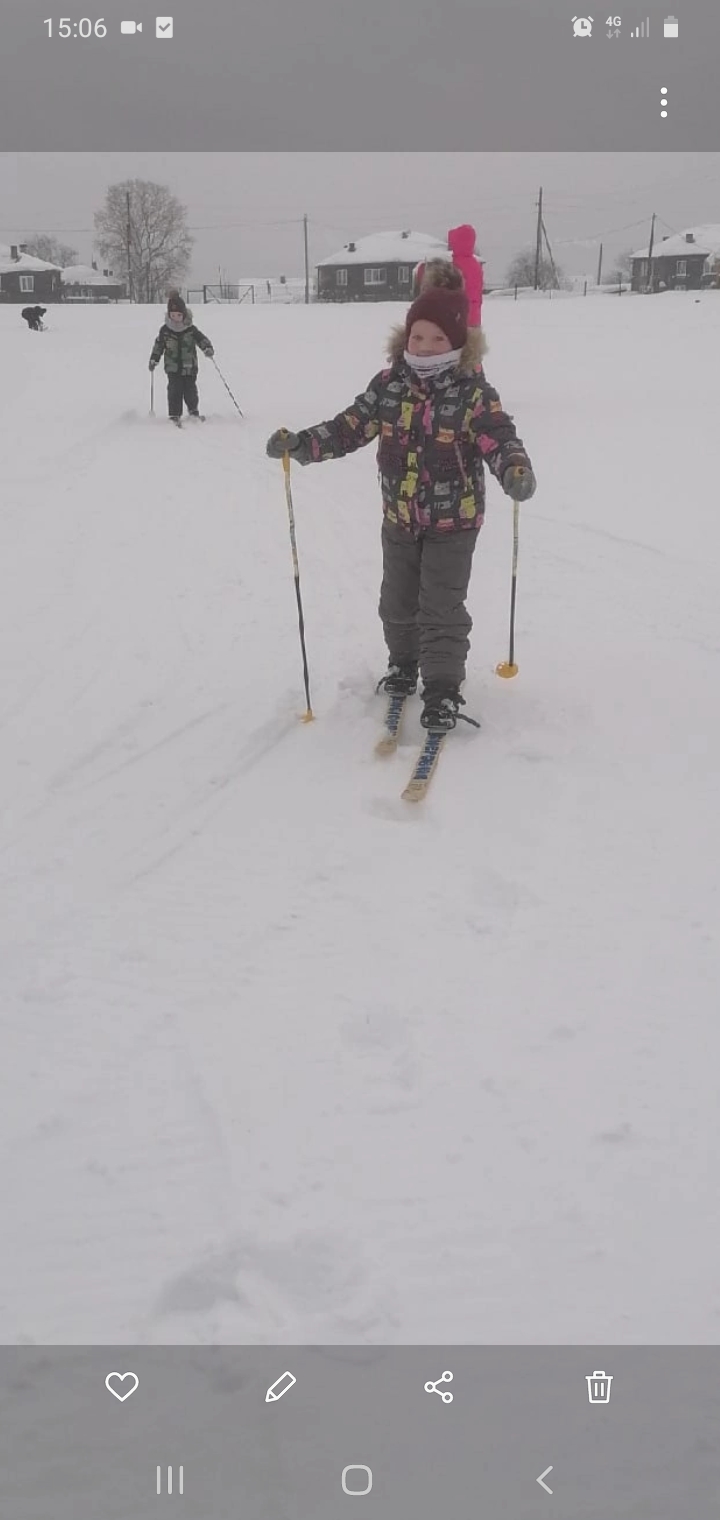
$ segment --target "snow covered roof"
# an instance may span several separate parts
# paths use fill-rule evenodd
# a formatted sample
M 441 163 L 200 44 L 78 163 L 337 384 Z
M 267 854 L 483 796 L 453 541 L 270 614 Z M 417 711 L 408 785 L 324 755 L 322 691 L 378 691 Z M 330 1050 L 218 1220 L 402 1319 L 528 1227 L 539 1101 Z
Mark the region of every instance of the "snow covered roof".
M 451 258 L 446 242 L 426 234 L 410 230 L 405 232 L 394 231 L 377 233 L 355 240 L 331 256 L 319 261 L 318 267 L 394 263 L 416 264 L 423 260 L 434 257 Z
M 681 233 L 673 235 L 655 242 L 653 249 L 653 256 L 681 257 L 691 254 L 707 256 L 720 253 L 720 224 L 705 224 L 686 229 Z M 647 258 L 649 254 L 649 246 L 633 253 L 633 258 Z
M 22 272 L 56 271 L 58 266 L 26 254 L 20 254 L 16 260 L 11 257 L 11 247 L 0 243 L 0 273 Z
M 74 285 L 110 286 L 115 287 L 121 284 L 120 280 L 106 276 L 91 266 L 78 265 L 68 267 L 62 270 L 61 277 L 63 284 Z

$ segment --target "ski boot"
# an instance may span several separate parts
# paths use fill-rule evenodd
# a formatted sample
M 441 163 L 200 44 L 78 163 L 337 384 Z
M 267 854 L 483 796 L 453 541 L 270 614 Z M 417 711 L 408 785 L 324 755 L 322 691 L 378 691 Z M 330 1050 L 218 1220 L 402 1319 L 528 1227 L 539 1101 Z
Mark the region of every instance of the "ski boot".
M 390 663 L 387 674 L 377 683 L 376 692 L 382 691 L 388 695 L 411 696 L 416 692 L 418 680 L 418 662 L 407 662 L 401 663 Z
M 422 697 L 424 705 L 420 721 L 423 728 L 434 733 L 445 733 L 455 729 L 459 717 L 468 722 L 473 722 L 459 713 L 459 707 L 465 705 L 464 700 L 460 695 L 458 686 L 445 682 L 430 682 L 423 688 Z

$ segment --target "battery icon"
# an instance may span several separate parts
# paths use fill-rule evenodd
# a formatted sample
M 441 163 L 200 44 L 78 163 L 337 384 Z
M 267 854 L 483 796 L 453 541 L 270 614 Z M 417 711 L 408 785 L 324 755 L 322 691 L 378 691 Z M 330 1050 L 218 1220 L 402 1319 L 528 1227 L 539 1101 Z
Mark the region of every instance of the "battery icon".
M 121 21 L 120 29 L 122 35 L 133 35 L 137 32 L 142 32 L 142 23 L 137 23 L 134 21 Z
M 279 1400 L 297 1381 L 295 1377 L 288 1371 L 287 1371 L 268 1388 L 265 1398 L 265 1402 L 270 1403 Z
M 664 22 L 664 37 L 669 38 L 678 38 L 679 32 L 678 19 L 672 16 L 668 16 Z

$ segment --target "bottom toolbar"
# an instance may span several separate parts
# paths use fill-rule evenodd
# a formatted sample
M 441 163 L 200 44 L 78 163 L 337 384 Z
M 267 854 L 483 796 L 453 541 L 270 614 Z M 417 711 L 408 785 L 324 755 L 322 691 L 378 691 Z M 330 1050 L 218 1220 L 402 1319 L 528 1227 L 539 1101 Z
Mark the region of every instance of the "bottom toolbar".
M 341 1520 L 346 1513 L 404 1520 L 467 1520 L 468 1514 L 507 1515 L 513 1520 L 667 1520 L 720 1513 L 720 1349 L 555 1348 L 252 1348 L 0 1349 L 0 1514 L 16 1520 L 145 1520 L 163 1508 L 193 1520 Z

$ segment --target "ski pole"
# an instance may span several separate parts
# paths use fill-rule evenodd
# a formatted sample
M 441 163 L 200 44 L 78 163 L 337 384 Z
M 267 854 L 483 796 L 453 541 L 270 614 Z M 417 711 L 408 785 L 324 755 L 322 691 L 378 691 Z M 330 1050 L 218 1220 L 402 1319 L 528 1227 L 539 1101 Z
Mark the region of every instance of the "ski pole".
M 314 720 L 311 704 L 309 685 L 309 674 L 305 640 L 304 619 L 300 587 L 299 568 L 290 478 L 290 455 L 286 452 L 283 456 L 283 467 L 285 479 L 285 488 L 288 513 L 296 595 L 298 611 L 299 627 L 307 708 L 302 721 L 309 722 Z
M 151 387 L 150 410 L 150 415 L 154 417 L 154 369 L 151 372 Z
M 516 598 L 517 572 L 519 543 L 519 502 L 515 500 L 513 511 L 513 548 L 511 594 L 510 621 L 509 655 L 508 662 L 500 662 L 496 667 L 496 675 L 506 679 L 516 676 L 518 672 L 518 666 L 515 662 L 514 637 Z
M 240 416 L 243 417 L 244 415 L 217 364 L 213 356 L 212 361 L 217 372 Z

